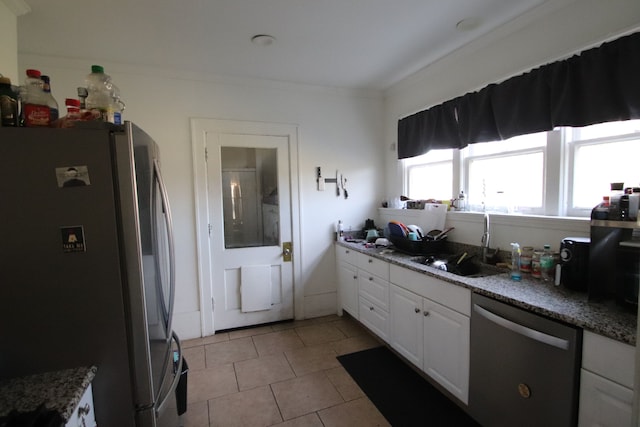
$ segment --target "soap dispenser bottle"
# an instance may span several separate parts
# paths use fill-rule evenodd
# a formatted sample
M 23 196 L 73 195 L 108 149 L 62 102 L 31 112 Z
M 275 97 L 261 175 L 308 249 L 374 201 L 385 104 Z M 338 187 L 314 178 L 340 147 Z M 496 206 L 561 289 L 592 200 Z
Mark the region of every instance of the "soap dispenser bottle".
M 520 261 L 521 253 L 520 245 L 517 243 L 511 243 L 512 248 L 511 257 L 511 271 L 510 276 L 512 280 L 517 281 L 521 281 Z

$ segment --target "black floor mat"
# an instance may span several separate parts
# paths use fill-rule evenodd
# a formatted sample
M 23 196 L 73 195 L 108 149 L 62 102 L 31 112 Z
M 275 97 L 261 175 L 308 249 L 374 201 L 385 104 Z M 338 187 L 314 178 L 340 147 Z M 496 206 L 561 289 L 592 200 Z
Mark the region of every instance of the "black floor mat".
M 413 426 L 428 427 L 477 427 L 481 426 L 455 404 L 409 367 L 386 347 L 379 347 L 336 357 L 347 371 L 392 426 L 397 427 Z

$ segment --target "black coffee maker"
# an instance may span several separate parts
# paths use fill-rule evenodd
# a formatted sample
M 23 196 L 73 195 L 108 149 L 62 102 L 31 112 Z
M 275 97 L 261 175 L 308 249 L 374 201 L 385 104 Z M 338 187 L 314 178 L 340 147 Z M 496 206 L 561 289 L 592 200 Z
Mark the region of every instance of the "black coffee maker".
M 560 250 L 561 266 L 561 270 L 560 283 L 567 288 L 579 291 L 587 291 L 588 287 L 590 238 L 586 237 L 566 237 L 561 242 Z

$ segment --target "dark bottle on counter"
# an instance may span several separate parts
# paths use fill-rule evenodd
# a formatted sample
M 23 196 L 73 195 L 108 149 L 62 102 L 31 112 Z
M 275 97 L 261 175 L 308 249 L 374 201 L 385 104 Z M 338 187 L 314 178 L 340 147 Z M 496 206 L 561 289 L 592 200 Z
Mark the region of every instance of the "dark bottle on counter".
M 17 94 L 12 90 L 10 78 L 6 77 L 0 77 L 0 122 L 2 127 L 14 127 L 18 126 L 18 105 Z

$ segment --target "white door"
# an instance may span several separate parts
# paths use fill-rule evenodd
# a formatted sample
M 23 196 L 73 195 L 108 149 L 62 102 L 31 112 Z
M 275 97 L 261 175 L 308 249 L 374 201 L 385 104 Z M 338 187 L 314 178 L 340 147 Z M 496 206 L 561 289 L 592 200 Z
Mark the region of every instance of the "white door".
M 296 250 L 293 214 L 295 179 L 292 180 L 292 159 L 296 149 L 295 129 L 287 125 L 272 125 L 260 123 L 195 119 L 191 122 L 194 133 L 194 162 L 201 162 L 196 157 L 200 149 L 205 150 L 204 177 L 200 176 L 196 165 L 199 256 L 203 319 L 203 335 L 226 329 L 259 324 L 294 318 L 294 270 Z

